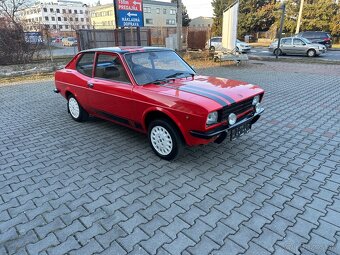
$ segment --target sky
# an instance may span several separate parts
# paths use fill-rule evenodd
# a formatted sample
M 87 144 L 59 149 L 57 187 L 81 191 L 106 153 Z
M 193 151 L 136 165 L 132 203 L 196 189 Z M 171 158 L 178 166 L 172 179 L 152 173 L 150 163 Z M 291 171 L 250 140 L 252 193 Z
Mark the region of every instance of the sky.
M 211 4 L 211 0 L 182 0 L 183 3 L 187 8 L 189 15 L 190 19 L 195 18 L 200 16 L 211 17 L 213 16 L 213 13 Z M 102 5 L 103 4 L 111 3 L 114 1 L 112 0 L 100 0 Z M 98 0 L 86 0 L 83 2 L 89 2 L 93 4 L 98 2 Z M 172 0 L 156 0 L 159 1 L 165 2 L 169 2 Z

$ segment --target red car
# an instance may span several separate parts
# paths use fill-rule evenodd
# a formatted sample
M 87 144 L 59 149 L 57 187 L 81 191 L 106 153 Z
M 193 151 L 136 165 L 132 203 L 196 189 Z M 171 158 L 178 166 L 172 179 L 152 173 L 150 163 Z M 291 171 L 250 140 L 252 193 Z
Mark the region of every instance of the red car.
M 84 121 L 91 115 L 108 120 L 147 134 L 153 151 L 160 157 L 167 160 L 173 159 L 180 154 L 185 144 L 189 146 L 203 145 L 213 142 L 220 143 L 226 138 L 233 140 L 248 132 L 253 124 L 258 120 L 263 110 L 261 103 L 264 92 L 260 87 L 248 83 L 215 77 L 199 76 L 183 59 L 170 49 L 150 47 L 113 47 L 87 50 L 79 53 L 67 64 L 65 68 L 56 72 L 55 77 L 55 92 L 60 94 L 67 99 L 68 110 L 72 118 L 77 121 Z

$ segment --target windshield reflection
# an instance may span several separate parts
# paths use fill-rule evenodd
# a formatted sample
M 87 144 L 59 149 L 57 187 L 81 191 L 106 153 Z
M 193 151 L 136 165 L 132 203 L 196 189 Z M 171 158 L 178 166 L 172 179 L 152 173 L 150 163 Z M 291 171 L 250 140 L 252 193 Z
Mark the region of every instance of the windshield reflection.
M 163 50 L 159 51 L 141 52 L 129 53 L 125 54 L 125 58 L 128 65 L 138 85 L 144 85 L 152 83 L 159 83 L 166 82 L 172 79 L 191 76 L 195 74 L 194 70 L 179 57 L 175 52 L 168 50 Z

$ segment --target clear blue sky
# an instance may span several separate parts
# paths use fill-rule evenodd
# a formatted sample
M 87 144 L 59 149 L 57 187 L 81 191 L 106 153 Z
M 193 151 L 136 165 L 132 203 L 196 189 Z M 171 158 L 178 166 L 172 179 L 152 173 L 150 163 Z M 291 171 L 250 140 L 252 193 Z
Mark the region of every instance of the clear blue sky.
M 182 0 L 182 1 L 187 8 L 189 15 L 191 19 L 199 16 L 212 17 L 213 13 L 211 4 L 211 0 Z M 101 0 L 101 4 L 113 3 L 113 0 Z M 92 4 L 96 3 L 99 1 L 97 0 L 83 0 L 84 2 L 88 2 Z M 159 0 L 157 1 L 169 2 L 172 0 Z

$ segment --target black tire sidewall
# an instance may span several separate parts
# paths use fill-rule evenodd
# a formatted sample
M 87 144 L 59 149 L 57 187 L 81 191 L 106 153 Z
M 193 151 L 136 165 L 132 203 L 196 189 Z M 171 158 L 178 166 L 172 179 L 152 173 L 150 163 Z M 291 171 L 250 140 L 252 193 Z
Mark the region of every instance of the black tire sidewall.
M 174 159 L 181 153 L 183 146 L 183 141 L 177 129 L 169 120 L 165 119 L 158 119 L 160 120 L 155 120 L 150 123 L 148 130 L 148 135 L 149 143 L 152 149 L 156 155 L 165 160 L 169 160 L 169 161 Z M 171 152 L 167 155 L 162 155 L 159 153 L 157 151 L 154 147 L 151 141 L 151 130 L 156 126 L 160 126 L 166 129 L 169 133 L 171 137 L 173 143 L 173 147 Z

